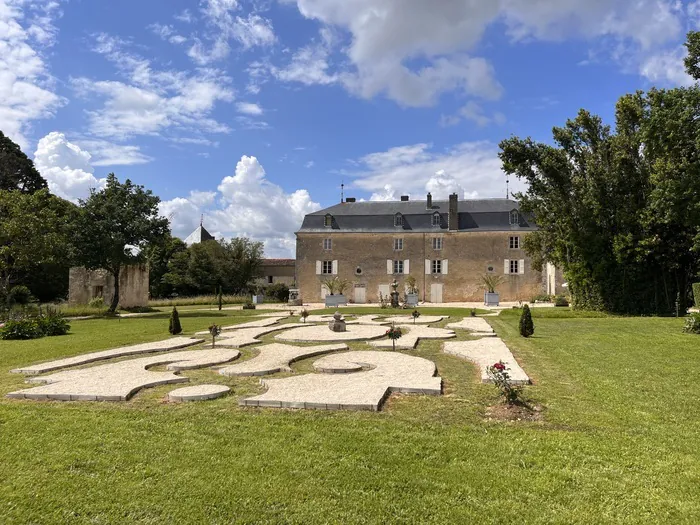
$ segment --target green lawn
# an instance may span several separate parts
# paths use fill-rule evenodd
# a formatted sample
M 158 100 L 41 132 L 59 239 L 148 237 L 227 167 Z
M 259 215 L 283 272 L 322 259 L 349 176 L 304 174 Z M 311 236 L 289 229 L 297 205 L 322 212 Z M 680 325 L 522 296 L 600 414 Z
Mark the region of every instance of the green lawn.
M 681 333 L 682 320 L 653 318 L 586 318 L 563 309 L 541 310 L 534 310 L 536 336 L 527 341 L 517 336 L 517 316 L 511 311 L 489 319 L 536 383 L 526 391 L 532 400 L 546 407 L 543 422 L 502 422 L 486 420 L 485 409 L 497 400 L 492 386 L 479 384 L 474 366 L 439 351 L 441 342 L 423 342 L 415 353 L 434 360 L 444 381 L 444 396 L 392 396 L 381 413 L 240 409 L 236 399 L 261 390 L 256 378 L 226 378 L 205 370 L 185 373 L 194 382 L 218 382 L 233 386 L 233 396 L 202 403 L 173 404 L 162 402 L 171 385 L 142 391 L 127 403 L 73 403 L 0 400 L 0 524 L 143 523 L 693 523 L 700 522 L 700 411 L 697 407 L 700 337 Z M 22 377 L 7 373 L 13 367 L 82 352 L 167 336 L 167 316 L 73 322 L 73 335 L 27 342 L 0 342 L 0 395 L 22 387 Z M 182 312 L 182 325 L 189 334 L 213 323 L 231 324 L 257 312 L 205 312 Z M 310 370 L 310 359 L 294 365 L 297 371 Z M 254 355 L 255 349 L 243 349 L 244 357 Z

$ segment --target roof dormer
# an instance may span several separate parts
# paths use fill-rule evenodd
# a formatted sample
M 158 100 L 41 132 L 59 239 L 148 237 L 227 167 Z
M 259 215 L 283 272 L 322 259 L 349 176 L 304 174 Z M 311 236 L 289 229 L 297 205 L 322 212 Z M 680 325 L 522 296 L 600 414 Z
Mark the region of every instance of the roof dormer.
M 402 214 L 400 213 L 396 213 L 394 217 L 394 226 L 397 227 L 403 227 L 404 225 L 404 219 Z

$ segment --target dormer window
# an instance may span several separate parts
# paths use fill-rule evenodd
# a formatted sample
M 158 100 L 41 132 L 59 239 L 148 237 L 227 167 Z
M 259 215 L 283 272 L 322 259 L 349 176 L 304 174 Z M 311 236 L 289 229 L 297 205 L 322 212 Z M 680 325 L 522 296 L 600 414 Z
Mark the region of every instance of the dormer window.
M 324 225 L 327 229 L 328 228 L 332 227 L 333 220 L 333 216 L 330 214 L 326 214 L 324 218 Z
M 399 213 L 397 213 L 394 218 L 394 226 L 397 227 L 403 227 L 403 216 Z
M 441 215 L 438 213 L 434 213 L 432 217 L 432 226 L 435 227 L 440 227 L 441 225 Z
M 510 213 L 510 224 L 513 225 L 519 225 L 519 214 L 518 210 L 513 209 Z

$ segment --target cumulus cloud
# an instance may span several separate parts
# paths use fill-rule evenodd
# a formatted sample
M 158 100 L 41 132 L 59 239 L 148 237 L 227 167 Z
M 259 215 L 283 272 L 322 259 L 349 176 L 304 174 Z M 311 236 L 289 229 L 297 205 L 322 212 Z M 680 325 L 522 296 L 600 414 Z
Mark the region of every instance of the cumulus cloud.
M 445 151 L 433 151 L 430 144 L 420 144 L 395 147 L 383 152 L 378 152 L 366 155 L 355 162 L 359 168 L 354 174 L 353 187 L 370 192 L 372 200 L 397 200 L 396 188 L 400 188 L 401 194 L 422 195 L 429 191 L 440 198 L 444 198 L 451 193 L 456 192 L 465 198 L 480 198 L 505 197 L 506 178 L 501 168 L 497 146 L 489 142 L 465 142 Z M 519 181 L 511 180 L 510 190 L 516 192 L 524 189 L 524 185 Z
M 47 181 L 51 192 L 61 197 L 74 202 L 88 197 L 90 189 L 101 189 L 106 184 L 106 179 L 99 179 L 95 177 L 90 154 L 75 144 L 68 141 L 63 133 L 52 132 L 39 140 L 34 156 L 35 167 Z
M 33 121 L 51 116 L 66 101 L 53 92 L 53 80 L 41 54 L 41 49 L 54 43 L 57 32 L 52 20 L 60 14 L 57 2 L 49 2 L 9 0 L 0 0 L 0 129 L 23 148 L 28 146 L 27 132 Z
M 295 242 L 293 233 L 300 226 L 304 216 L 320 209 L 320 204 L 313 201 L 308 191 L 303 189 L 288 193 L 281 187 L 268 180 L 264 169 L 256 157 L 242 156 L 236 166 L 234 174 L 223 178 L 217 188 L 217 192 L 191 192 L 188 197 L 181 197 L 161 203 L 161 213 L 171 218 L 174 234 L 183 238 L 193 231 L 199 223 L 201 214 L 205 216 L 205 227 L 213 234 L 226 237 L 245 236 L 264 242 L 266 257 L 293 257 Z
M 441 125 L 446 126 L 456 125 L 463 120 L 470 121 L 476 124 L 480 127 L 484 127 L 493 124 L 503 125 L 506 121 L 506 116 L 500 112 L 496 112 L 491 115 L 487 114 L 481 106 L 474 101 L 470 101 L 460 109 L 456 115 L 442 116 L 440 122 Z
M 254 116 L 258 116 L 263 114 L 263 110 L 258 104 L 252 103 L 242 102 L 238 102 L 236 106 L 238 112 L 241 113 Z

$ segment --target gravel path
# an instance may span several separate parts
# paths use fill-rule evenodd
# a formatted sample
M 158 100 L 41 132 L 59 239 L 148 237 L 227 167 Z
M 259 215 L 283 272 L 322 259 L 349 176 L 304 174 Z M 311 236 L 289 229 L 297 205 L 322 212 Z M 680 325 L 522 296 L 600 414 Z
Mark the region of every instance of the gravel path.
M 301 347 L 275 343 L 256 348 L 260 353 L 252 359 L 220 369 L 218 373 L 228 376 L 248 376 L 267 375 L 282 371 L 290 371 L 290 364 L 298 360 L 336 351 L 348 350 L 348 346 L 344 344 L 324 345 L 319 346 Z
M 414 349 L 418 344 L 421 339 L 448 339 L 456 337 L 454 331 L 441 328 L 435 328 L 422 325 L 397 325 L 401 328 L 403 335 L 396 342 L 396 348 L 405 349 Z M 368 343 L 372 346 L 380 348 L 393 348 L 392 341 L 387 338 L 379 341 L 372 341 Z
M 443 352 L 450 354 L 455 355 L 473 362 L 480 368 L 482 382 L 490 382 L 487 372 L 488 367 L 502 360 L 510 370 L 508 370 L 514 384 L 526 384 L 530 383 L 529 377 L 517 362 L 505 343 L 499 338 L 485 338 L 471 341 L 446 342 L 443 346 Z
M 329 329 L 327 325 L 311 325 L 286 331 L 274 337 L 281 341 L 296 342 L 320 342 L 343 341 L 350 341 L 376 339 L 385 335 L 386 327 L 373 325 L 348 324 L 346 332 L 334 332 Z
M 212 385 L 204 384 L 202 385 L 196 385 L 175 389 L 168 394 L 168 399 L 171 401 L 183 402 L 188 401 L 197 401 L 214 399 L 222 396 L 230 392 L 230 388 L 223 385 Z

